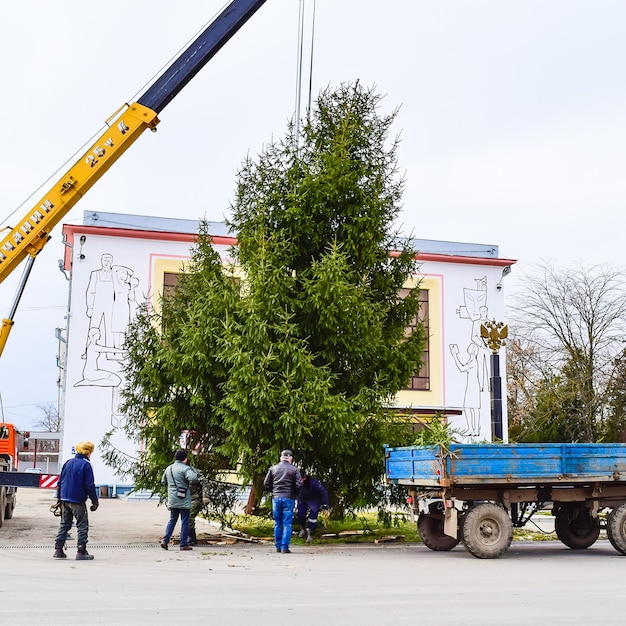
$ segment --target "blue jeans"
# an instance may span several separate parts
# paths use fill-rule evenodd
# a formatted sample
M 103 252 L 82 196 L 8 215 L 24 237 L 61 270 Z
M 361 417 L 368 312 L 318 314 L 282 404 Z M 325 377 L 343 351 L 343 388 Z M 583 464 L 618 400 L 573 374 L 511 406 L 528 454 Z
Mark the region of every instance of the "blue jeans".
M 64 543 L 71 528 L 74 517 L 76 521 L 77 537 L 77 544 L 80 546 L 86 546 L 88 539 L 88 516 L 86 503 L 76 503 L 63 501 L 61 511 L 61 520 L 59 529 L 56 538 L 55 543 Z
M 165 533 L 162 539 L 162 543 L 169 543 L 172 534 L 179 517 L 180 515 L 181 522 L 180 543 L 180 547 L 189 545 L 189 533 L 190 511 L 189 509 L 170 508 L 170 518 L 167 525 Z
M 273 499 L 272 506 L 274 522 L 274 535 L 275 545 L 277 550 L 285 550 L 289 549 L 292 532 L 293 519 L 295 504 L 295 499 L 291 498 L 279 497 Z

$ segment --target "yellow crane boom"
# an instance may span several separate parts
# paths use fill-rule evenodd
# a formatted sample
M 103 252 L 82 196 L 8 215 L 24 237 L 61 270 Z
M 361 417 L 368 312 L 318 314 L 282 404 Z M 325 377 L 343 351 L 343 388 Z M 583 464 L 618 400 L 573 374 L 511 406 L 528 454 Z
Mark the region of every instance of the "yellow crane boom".
M 159 113 L 262 5 L 266 0 L 233 0 L 218 16 L 172 63 L 135 103 L 124 106 L 111 116 L 105 131 L 98 139 L 42 198 L 0 242 L 0 283 L 6 279 L 23 260 L 27 261 L 14 301 L 6 318 L 2 320 L 0 331 L 0 356 L 3 351 L 14 322 L 14 316 L 35 259 L 50 238 L 51 230 L 136 140 L 147 129 L 156 130 Z

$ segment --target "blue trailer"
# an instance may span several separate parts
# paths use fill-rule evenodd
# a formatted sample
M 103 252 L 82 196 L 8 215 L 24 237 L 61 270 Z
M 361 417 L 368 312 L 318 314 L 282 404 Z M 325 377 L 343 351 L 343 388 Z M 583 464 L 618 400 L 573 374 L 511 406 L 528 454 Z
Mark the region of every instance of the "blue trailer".
M 514 528 L 523 527 L 537 511 L 550 508 L 555 518 L 555 529 L 558 539 L 572 549 L 587 549 L 598 539 L 601 528 L 605 528 L 610 542 L 617 551 L 626 555 L 626 444 L 453 444 L 447 448 L 431 446 L 385 447 L 385 473 L 387 483 L 405 485 L 408 489 L 408 500 L 417 516 L 419 534 L 425 545 L 435 551 L 449 551 L 461 542 L 471 554 L 479 558 L 498 558 L 510 547 Z

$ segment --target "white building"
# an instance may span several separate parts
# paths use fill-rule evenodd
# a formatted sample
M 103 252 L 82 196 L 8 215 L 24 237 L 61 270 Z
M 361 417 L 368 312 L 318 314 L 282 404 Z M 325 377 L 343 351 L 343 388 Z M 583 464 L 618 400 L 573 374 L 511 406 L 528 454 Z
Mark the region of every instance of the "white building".
M 180 273 L 182 264 L 188 259 L 199 225 L 196 221 L 86 211 L 83 225 L 65 224 L 62 231 L 67 242 L 65 268 L 70 274 L 70 292 L 65 354 L 60 411 L 63 422 L 61 448 L 61 463 L 73 454 L 73 447 L 78 441 L 91 440 L 98 445 L 106 433 L 111 432 L 111 440 L 119 449 L 132 455 L 135 451 L 120 429 L 124 419 L 118 409 L 119 390 L 123 382 L 123 344 L 125 331 L 140 302 L 159 297 L 171 276 Z M 420 281 L 429 331 L 429 341 L 424 368 L 411 381 L 411 388 L 398 394 L 395 406 L 418 416 L 439 413 L 447 415 L 453 427 L 464 432 L 470 440 L 491 439 L 490 352 L 480 337 L 480 324 L 492 320 L 503 321 L 504 303 L 502 280 L 516 261 L 498 258 L 498 246 L 423 240 L 416 240 L 415 245 L 419 251 L 420 273 L 407 288 Z M 97 453 L 91 458 L 98 484 L 109 485 L 128 483 L 104 464 Z M 213 222 L 210 226 L 216 248 L 226 260 L 230 246 L 236 243 L 224 224 Z M 506 437 L 506 388 L 504 370 L 502 366 L 502 431 Z

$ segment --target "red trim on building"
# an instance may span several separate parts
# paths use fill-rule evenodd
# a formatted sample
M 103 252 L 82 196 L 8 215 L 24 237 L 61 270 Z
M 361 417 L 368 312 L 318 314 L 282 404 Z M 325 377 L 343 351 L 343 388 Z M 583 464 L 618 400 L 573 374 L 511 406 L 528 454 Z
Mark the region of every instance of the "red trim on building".
M 191 244 L 197 239 L 197 233 L 187 233 L 160 231 L 141 230 L 110 227 L 82 225 L 66 224 L 63 227 L 63 232 L 66 236 L 66 241 L 70 246 L 74 246 L 76 234 L 83 235 L 92 235 L 151 240 L 161 241 L 184 242 Z M 237 241 L 236 237 L 212 236 L 213 243 L 219 245 L 236 245 Z M 64 269 L 68 270 L 70 268 L 71 256 L 71 248 L 66 247 L 64 257 Z
M 62 229 L 66 237 L 66 241 L 73 247 L 76 233 L 124 238 L 149 239 L 160 241 L 168 241 L 193 243 L 196 239 L 197 233 L 187 233 L 130 229 L 100 226 L 65 224 Z M 425 261 L 446 263 L 469 264 L 498 267 L 505 267 L 515 264 L 516 260 L 497 258 L 474 257 L 468 256 L 439 254 L 433 253 L 417 253 L 417 261 Z M 224 245 L 236 245 L 238 240 L 234 237 L 222 236 L 212 236 L 213 244 Z M 66 247 L 64 258 L 64 268 L 69 270 L 70 260 L 70 248 Z M 396 251 L 391 255 L 398 255 Z
M 448 255 L 429 253 L 418 253 L 416 260 L 423 261 L 464 264 L 469 264 L 500 267 L 509 266 L 515 264 L 516 260 L 497 258 L 492 258 L 476 257 L 456 255 Z

